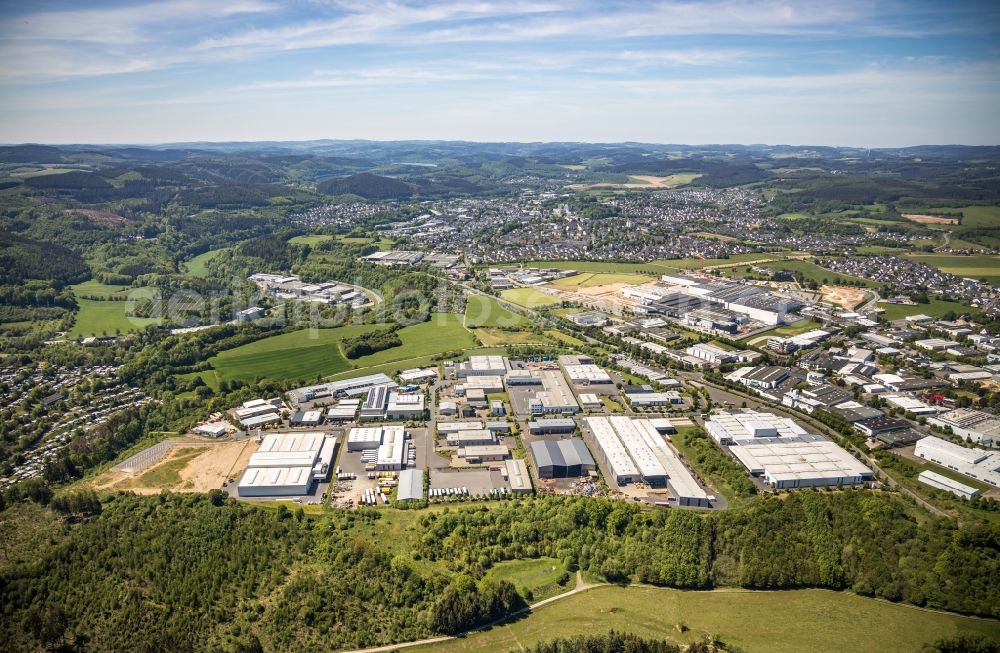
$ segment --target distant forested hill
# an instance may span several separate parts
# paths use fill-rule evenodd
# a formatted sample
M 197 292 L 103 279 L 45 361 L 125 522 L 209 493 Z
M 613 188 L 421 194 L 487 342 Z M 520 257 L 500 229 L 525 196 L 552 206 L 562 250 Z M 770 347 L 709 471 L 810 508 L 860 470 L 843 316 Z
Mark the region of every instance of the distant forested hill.
M 83 280 L 89 275 L 88 267 L 78 253 L 61 245 L 36 241 L 11 234 L 0 233 L 0 284 L 19 284 L 29 279 L 49 280 L 65 284 Z
M 410 184 L 391 178 L 368 173 L 361 173 L 340 179 L 332 179 L 321 183 L 316 187 L 319 192 L 330 195 L 354 194 L 369 199 L 394 199 L 411 197 L 414 193 L 414 187 Z

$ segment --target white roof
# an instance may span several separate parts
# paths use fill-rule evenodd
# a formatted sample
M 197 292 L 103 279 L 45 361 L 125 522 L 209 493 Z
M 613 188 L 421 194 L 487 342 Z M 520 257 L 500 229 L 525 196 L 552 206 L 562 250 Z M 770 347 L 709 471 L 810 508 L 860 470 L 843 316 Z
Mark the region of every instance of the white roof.
M 607 417 L 587 417 L 585 421 L 589 429 L 593 434 L 597 445 L 603 453 L 608 465 L 611 469 L 612 474 L 616 477 L 633 477 L 639 475 L 639 471 L 616 434 Z

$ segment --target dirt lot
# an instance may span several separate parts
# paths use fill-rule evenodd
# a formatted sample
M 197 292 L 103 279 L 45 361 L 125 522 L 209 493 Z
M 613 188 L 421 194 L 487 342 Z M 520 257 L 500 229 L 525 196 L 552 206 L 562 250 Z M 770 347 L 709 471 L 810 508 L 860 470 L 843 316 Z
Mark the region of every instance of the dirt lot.
M 134 475 L 112 470 L 98 477 L 93 484 L 96 490 L 129 490 L 139 494 L 156 494 L 163 490 L 186 492 L 204 492 L 219 488 L 230 478 L 237 478 L 245 469 L 251 455 L 257 448 L 257 442 L 250 440 L 241 442 L 231 442 L 216 444 L 183 444 L 176 446 L 158 463 Z
M 955 225 L 960 224 L 958 220 L 954 218 L 922 214 L 900 214 L 905 218 L 910 221 L 922 224 L 944 224 Z
M 823 300 L 832 303 L 839 305 L 847 310 L 851 310 L 865 299 L 865 292 L 863 289 L 847 287 L 823 285 L 820 289 Z

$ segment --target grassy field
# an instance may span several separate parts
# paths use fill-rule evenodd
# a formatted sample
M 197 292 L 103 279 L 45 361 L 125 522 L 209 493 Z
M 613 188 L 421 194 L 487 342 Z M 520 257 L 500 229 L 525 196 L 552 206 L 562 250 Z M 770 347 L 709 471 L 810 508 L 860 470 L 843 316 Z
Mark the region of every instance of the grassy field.
M 965 206 L 967 207 L 949 208 L 936 208 L 928 209 L 926 212 L 934 214 L 946 213 L 947 214 L 960 214 L 963 216 L 961 222 L 961 227 L 995 227 L 1000 226 L 1000 206 Z M 921 213 L 925 211 L 911 211 L 905 212 Z
M 514 288 L 501 291 L 501 297 L 510 302 L 528 308 L 537 308 L 559 304 L 560 300 L 552 295 L 547 294 L 533 287 L 526 287 L 522 288 Z
M 913 315 L 924 314 L 933 317 L 940 317 L 949 312 L 954 311 L 959 314 L 968 313 L 970 309 L 966 305 L 956 302 L 945 301 L 938 299 L 931 299 L 928 304 L 906 305 L 879 303 L 878 307 L 887 311 L 882 315 L 885 319 L 891 321 L 901 319 Z
M 435 314 L 431 321 L 404 328 L 398 332 L 402 345 L 351 360 L 344 358 L 339 347 L 340 340 L 375 330 L 379 325 L 352 325 L 331 329 L 303 330 L 271 337 L 220 353 L 209 360 L 214 370 L 214 379 L 206 377 L 206 382 L 237 379 L 251 380 L 259 376 L 279 380 L 312 380 L 318 376 L 327 377 L 358 368 L 367 368 L 410 359 L 421 359 L 447 351 L 465 349 L 477 346 L 471 333 L 462 327 L 460 317 L 453 314 Z
M 110 301 L 78 299 L 78 311 L 73 326 L 67 334 L 71 338 L 106 335 L 111 336 L 119 332 L 123 333 L 140 330 L 150 324 L 160 323 L 160 318 L 145 318 L 127 317 L 126 308 L 129 302 L 121 301 Z
M 332 235 L 322 234 L 308 234 L 306 235 L 295 236 L 287 241 L 291 244 L 298 245 L 308 245 L 312 246 L 332 240 L 334 238 Z
M 534 601 L 541 600 L 558 594 L 572 588 L 575 584 L 575 575 L 571 575 L 570 579 L 565 586 L 560 586 L 557 582 L 566 571 L 558 559 L 544 557 L 543 558 L 508 561 L 497 564 L 487 572 L 487 577 L 497 580 L 507 580 L 511 582 L 519 589 L 531 590 Z
M 920 262 L 933 266 L 944 272 L 959 276 L 985 280 L 994 285 L 1000 285 L 1000 256 L 988 255 L 975 255 L 971 256 L 953 255 L 929 255 L 915 254 L 911 257 Z
M 95 280 L 91 280 L 70 286 L 70 287 L 76 297 L 95 297 L 103 299 L 114 298 L 120 298 L 124 299 L 131 288 L 130 286 L 125 286 L 104 284 Z
M 350 365 L 340 352 L 339 343 L 342 339 L 363 334 L 375 329 L 375 325 L 351 325 L 332 329 L 302 330 L 270 337 L 222 352 L 208 361 L 214 369 L 207 374 L 214 376 L 215 381 L 237 379 L 252 380 L 259 376 L 280 380 L 292 379 L 297 380 L 315 378 L 317 374 L 326 375 L 348 369 Z
M 618 283 L 637 285 L 649 282 L 656 278 L 651 276 L 631 273 L 583 273 L 568 277 L 554 281 L 552 285 L 567 287 L 590 287 Z
M 211 250 L 203 253 L 189 260 L 184 263 L 184 270 L 186 275 L 200 278 L 204 278 L 208 276 L 207 264 L 211 260 L 223 252 L 225 248 Z
M 582 340 L 559 331 L 555 330 L 546 330 L 544 333 L 551 338 L 560 342 L 573 346 L 581 346 L 585 344 Z
M 940 638 L 975 632 L 994 638 L 1000 637 L 1000 623 L 923 610 L 827 590 L 795 590 L 771 592 L 733 591 L 699 592 L 643 587 L 604 587 L 597 588 L 538 608 L 525 618 L 462 638 L 410 649 L 416 651 L 439 653 L 518 650 L 558 636 L 567 637 L 583 633 L 602 633 L 612 629 L 683 644 L 694 642 L 705 635 L 716 636 L 748 653 L 839 653 L 846 650 L 886 653 L 914 653 L 924 644 Z
M 822 324 L 814 320 L 808 319 L 804 319 L 795 322 L 789 325 L 781 326 L 757 335 L 749 340 L 753 340 L 762 336 L 774 336 L 787 337 L 801 334 L 811 330 L 821 328 Z
M 766 267 L 776 271 L 783 270 L 795 273 L 801 273 L 805 279 L 814 281 L 821 285 L 825 283 L 836 285 L 843 285 L 836 280 L 849 280 L 862 283 L 865 287 L 878 287 L 877 283 L 824 269 L 811 261 L 805 260 L 784 260 L 766 263 Z M 742 267 L 730 268 L 733 276 L 747 276 L 746 269 Z
M 529 323 L 527 318 L 511 311 L 499 303 L 494 297 L 479 295 L 473 295 L 468 298 L 465 315 L 465 326 L 470 327 L 486 326 L 491 327 L 508 327 L 521 326 Z
M 529 331 L 510 331 L 487 327 L 479 327 L 474 330 L 474 335 L 481 344 L 485 346 L 501 346 L 522 344 L 541 343 L 546 342 L 546 338 Z

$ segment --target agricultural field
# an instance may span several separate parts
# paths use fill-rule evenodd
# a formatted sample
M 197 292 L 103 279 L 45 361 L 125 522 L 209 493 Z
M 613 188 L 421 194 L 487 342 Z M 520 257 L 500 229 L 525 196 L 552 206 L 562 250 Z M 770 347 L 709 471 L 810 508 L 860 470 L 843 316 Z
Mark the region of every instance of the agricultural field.
M 73 326 L 66 335 L 71 338 L 108 335 L 112 336 L 119 332 L 123 333 L 140 330 L 151 324 L 158 324 L 161 320 L 157 318 L 146 318 L 130 317 L 126 315 L 126 309 L 130 302 L 123 301 L 113 301 L 77 299 L 78 309 Z
M 509 302 L 532 309 L 561 303 L 558 298 L 532 287 L 526 287 L 522 288 L 514 288 L 501 291 L 501 297 Z
M 228 381 L 233 379 L 252 380 L 259 376 L 279 380 L 295 380 L 312 379 L 319 375 L 328 375 L 351 367 L 340 351 L 339 344 L 342 339 L 361 335 L 375 329 L 377 325 L 351 325 L 330 329 L 302 330 L 270 337 L 222 352 L 208 360 L 213 369 L 205 373 L 206 381 L 215 388 L 222 379 Z
M 551 285 L 563 287 L 590 287 L 601 286 L 609 284 L 620 283 L 631 285 L 639 285 L 653 281 L 655 277 L 645 275 L 630 273 L 583 273 L 572 276 L 556 280 Z
M 993 621 L 937 612 L 826 590 L 746 591 L 741 590 L 705 592 L 642 587 L 603 586 L 536 608 L 525 618 L 456 639 L 410 649 L 422 653 L 453 653 L 484 650 L 497 651 L 517 650 L 556 637 L 568 637 L 582 633 L 602 633 L 613 629 L 682 644 L 692 643 L 709 634 L 748 653 L 839 653 L 845 650 L 877 651 L 881 653 L 914 653 L 927 643 L 945 637 L 976 633 L 992 638 L 1000 637 L 1000 624 Z M 845 637 L 852 643 L 845 647 Z
M 934 317 L 940 317 L 952 311 L 960 315 L 967 313 L 972 309 L 967 306 L 958 302 L 954 302 L 937 299 L 931 299 L 928 304 L 905 305 L 884 303 L 880 302 L 877 306 L 887 311 L 883 314 L 883 318 L 890 321 L 902 319 L 908 316 L 922 314 Z
M 481 295 L 473 295 L 468 298 L 464 322 L 465 326 L 472 328 L 483 326 L 492 327 L 508 327 L 521 326 L 529 323 L 527 318 L 508 309 L 501 304 L 493 297 Z
M 994 285 L 1000 285 L 1000 256 L 984 254 L 967 256 L 960 255 L 912 254 L 911 257 L 915 260 L 935 267 L 943 272 L 953 274 L 957 276 L 984 280 Z
M 437 313 L 431 315 L 430 321 L 403 328 L 398 331 L 402 346 L 381 351 L 349 361 L 350 366 L 357 368 L 364 368 L 407 359 L 412 357 L 431 356 L 450 351 L 464 350 L 478 346 L 471 332 L 463 327 L 461 316 L 454 314 Z
M 933 213 L 962 214 L 961 226 L 974 228 L 985 227 L 1000 227 L 1000 206 L 965 206 L 967 207 L 939 208 L 929 209 L 928 211 Z
M 199 255 L 187 261 L 183 265 L 184 273 L 192 277 L 204 278 L 208 276 L 207 263 L 226 249 L 220 247 L 220 249 L 210 250 Z

